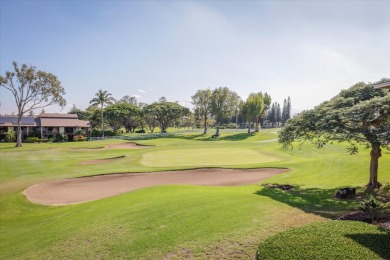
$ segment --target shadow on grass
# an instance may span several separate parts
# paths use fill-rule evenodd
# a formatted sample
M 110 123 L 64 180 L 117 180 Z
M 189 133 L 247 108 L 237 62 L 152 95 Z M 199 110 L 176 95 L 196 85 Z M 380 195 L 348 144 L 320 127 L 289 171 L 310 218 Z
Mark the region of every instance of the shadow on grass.
M 176 135 L 171 138 L 185 139 L 188 140 L 208 141 L 241 141 L 247 139 L 252 136 L 254 135 L 252 134 L 242 133 L 238 133 L 236 134 L 232 134 L 220 137 L 212 137 L 212 135 L 210 134 L 203 134 L 183 135 Z
M 257 195 L 265 196 L 277 201 L 281 202 L 300 209 L 306 212 L 318 215 L 327 218 L 334 219 L 340 216 L 344 212 L 352 209 L 354 205 L 354 200 L 342 200 L 331 198 L 335 193 L 337 189 L 327 189 L 311 188 L 303 189 L 299 187 L 294 187 L 296 188 L 287 191 L 273 188 L 264 187 L 264 188 L 256 192 Z
M 255 134 L 251 133 L 253 134 L 244 133 L 240 133 L 238 134 L 230 135 L 219 138 L 219 140 L 232 141 L 241 141 L 247 139 Z
M 390 232 L 387 232 L 387 234 L 347 234 L 346 237 L 350 238 L 357 242 L 361 245 L 376 253 L 378 255 L 383 259 L 390 259 Z

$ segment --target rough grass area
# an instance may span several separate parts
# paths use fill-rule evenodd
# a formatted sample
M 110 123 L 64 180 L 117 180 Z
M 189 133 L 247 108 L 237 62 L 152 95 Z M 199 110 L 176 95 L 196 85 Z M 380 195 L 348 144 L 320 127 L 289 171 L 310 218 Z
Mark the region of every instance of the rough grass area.
M 52 144 L 26 144 L 21 148 L 14 148 L 14 144 L 0 143 L 0 259 L 122 259 L 189 259 L 253 259 L 260 242 L 279 232 L 311 223 L 332 219 L 357 207 L 357 202 L 352 200 L 339 201 L 331 198 L 337 189 L 344 186 L 363 186 L 368 182 L 369 150 L 362 149 L 354 156 L 347 155 L 344 144 L 329 145 L 319 150 L 307 143 L 301 150 L 284 151 L 274 139 L 277 135 L 272 131 L 248 135 L 244 133 L 224 133 L 218 139 L 197 133 L 180 134 L 173 137 L 148 140 L 137 140 L 141 144 L 154 146 L 148 149 L 132 149 L 82 150 L 78 148 L 97 148 L 125 142 L 121 140 Z M 270 190 L 257 184 L 235 187 L 202 187 L 183 185 L 171 185 L 146 188 L 117 196 L 83 204 L 57 207 L 34 204 L 28 201 L 21 192 L 29 186 L 47 180 L 126 172 L 149 172 L 197 168 L 205 164 L 210 167 L 246 168 L 269 167 L 290 168 L 291 172 L 275 176 L 263 182 L 295 185 L 296 189 L 289 191 Z M 390 151 L 384 150 L 379 162 L 379 182 L 390 182 Z M 125 156 L 108 164 L 80 165 L 82 161 L 116 157 Z M 277 158 L 272 161 L 262 161 L 262 156 Z M 161 158 L 162 154 L 168 154 L 164 166 Z M 149 162 L 143 163 L 144 158 L 148 158 Z
M 280 233 L 265 240 L 259 247 L 257 254 L 257 259 L 390 259 L 390 232 L 372 225 L 360 222 L 350 221 L 328 221 L 323 223 L 317 223 L 293 229 Z

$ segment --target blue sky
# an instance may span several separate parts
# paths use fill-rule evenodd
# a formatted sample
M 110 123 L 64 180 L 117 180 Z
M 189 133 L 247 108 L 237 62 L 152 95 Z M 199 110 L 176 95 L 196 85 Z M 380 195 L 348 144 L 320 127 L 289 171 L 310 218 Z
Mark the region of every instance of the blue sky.
M 319 1 L 254 1 L 146 1 L 42 0 L 0 0 L 0 75 L 12 69 L 12 61 L 34 65 L 39 69 L 56 74 L 67 92 L 65 97 L 68 103 L 62 111 L 57 106 L 46 108 L 46 112 L 67 112 L 73 104 L 82 109 L 86 108 L 98 89 L 108 90 L 117 100 L 125 95 L 136 96 L 140 102 L 152 103 L 163 95 L 170 101 L 178 101 L 190 107 L 191 96 L 198 90 L 226 86 L 235 91 L 244 99 L 252 92 L 268 92 L 275 101 L 282 103 L 284 98 L 291 97 L 293 109 L 298 110 L 309 109 L 334 96 L 341 90 L 361 81 L 373 82 L 390 75 L 390 1 Z M 5 88 L 0 88 L 0 114 L 11 113 L 16 110 L 12 96 Z

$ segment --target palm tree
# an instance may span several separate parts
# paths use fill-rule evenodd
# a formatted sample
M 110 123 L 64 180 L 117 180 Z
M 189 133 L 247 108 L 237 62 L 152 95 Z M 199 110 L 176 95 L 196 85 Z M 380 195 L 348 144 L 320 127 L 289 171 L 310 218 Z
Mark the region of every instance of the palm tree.
M 93 98 L 90 102 L 90 105 L 95 106 L 100 106 L 101 110 L 102 137 L 104 137 L 104 126 L 103 109 L 105 105 L 112 105 L 115 100 L 112 96 L 112 94 L 102 90 L 101 88 L 95 95 L 97 97 Z

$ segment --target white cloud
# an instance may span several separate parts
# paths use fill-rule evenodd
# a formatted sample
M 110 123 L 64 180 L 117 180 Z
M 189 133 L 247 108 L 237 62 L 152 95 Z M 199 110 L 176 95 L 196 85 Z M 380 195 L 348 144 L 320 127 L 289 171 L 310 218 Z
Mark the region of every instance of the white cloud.
M 141 89 L 139 89 L 136 91 L 143 93 L 147 92 L 146 91 Z
M 133 97 L 137 98 L 141 98 L 141 95 L 133 95 Z

